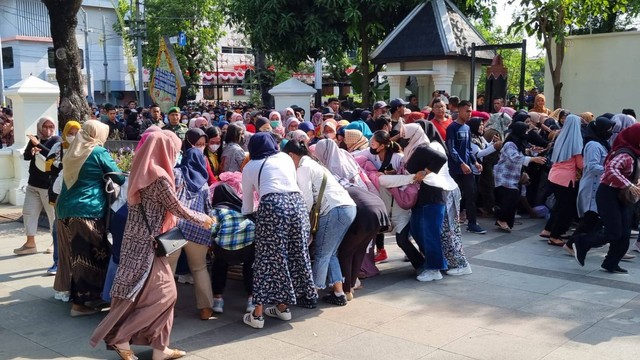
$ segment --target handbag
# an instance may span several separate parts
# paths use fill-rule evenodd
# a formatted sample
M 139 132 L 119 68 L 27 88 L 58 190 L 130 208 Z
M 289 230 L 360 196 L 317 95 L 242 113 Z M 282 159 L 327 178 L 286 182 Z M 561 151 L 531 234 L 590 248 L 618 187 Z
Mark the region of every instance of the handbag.
M 155 237 L 153 242 L 156 256 L 161 257 L 169 256 L 186 245 L 188 240 L 187 241 L 179 228 L 176 226 L 171 229 Z M 147 219 L 144 207 L 141 202 L 142 213 L 143 219 L 150 234 L 154 234 L 153 233 Z
M 618 198 L 621 203 L 626 206 L 630 206 L 636 204 L 640 199 L 634 195 L 631 191 L 631 187 L 628 187 L 621 190 L 618 195 Z M 640 176 L 640 171 L 638 171 L 638 158 L 631 150 L 624 148 L 617 150 L 614 157 L 621 153 L 625 153 L 630 155 L 634 160 L 633 171 L 630 180 L 633 184 L 637 184 Z
M 327 177 L 326 173 L 324 173 L 318 197 L 318 199 L 312 208 L 310 215 L 310 230 L 311 234 L 315 234 L 318 229 L 319 218 L 323 196 L 327 181 Z
M 112 204 L 119 198 L 121 190 L 121 186 L 114 182 L 110 175 L 123 176 L 128 176 L 128 173 L 116 172 L 108 172 L 103 174 L 103 179 L 105 183 L 105 190 L 109 204 Z

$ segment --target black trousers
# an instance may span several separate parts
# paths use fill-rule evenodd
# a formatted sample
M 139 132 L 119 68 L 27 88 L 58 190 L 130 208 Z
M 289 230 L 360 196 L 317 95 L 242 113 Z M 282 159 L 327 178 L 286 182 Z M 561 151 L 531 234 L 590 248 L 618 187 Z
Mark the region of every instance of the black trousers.
M 601 266 L 606 269 L 612 269 L 616 267 L 629 248 L 629 244 L 633 206 L 627 206 L 622 204 L 618 199 L 618 194 L 622 190 L 601 184 L 596 193 L 596 201 L 603 228 L 602 232 L 588 234 L 584 234 L 574 237 L 574 241 L 588 249 L 610 243 L 608 252 Z
M 211 274 L 212 290 L 215 295 L 219 295 L 223 294 L 226 284 L 228 266 L 242 263 L 243 269 L 243 285 L 248 295 L 252 295 L 253 271 L 252 267 L 255 257 L 255 245 L 252 244 L 238 250 L 226 250 L 214 243 L 213 248 L 214 260 L 212 266 Z
M 403 251 L 409 260 L 412 266 L 416 269 L 420 268 L 424 263 L 425 259 L 421 252 L 422 249 L 417 249 L 409 239 L 410 227 L 408 223 L 400 233 L 396 233 L 396 240 L 397 244 Z
M 457 184 L 460 189 L 462 193 L 463 199 L 462 198 L 463 207 L 466 211 L 467 220 L 469 225 L 477 224 L 476 195 L 476 187 L 474 174 L 470 173 L 471 174 L 456 174 L 451 176 Z
M 497 202 L 500 208 L 497 214 L 497 220 L 504 222 L 511 228 L 514 226 L 514 221 L 518 203 L 520 196 L 520 191 L 517 189 L 512 189 L 501 186 L 495 188 L 496 194 Z
M 559 239 L 570 227 L 576 215 L 577 186 L 572 183 L 567 187 L 562 186 L 555 184 L 551 184 L 555 198 L 555 204 L 551 212 L 551 215 L 545 226 L 545 230 L 549 231 L 552 238 Z
M 365 257 L 366 251 L 369 243 L 381 229 L 379 226 L 364 232 L 352 231 L 355 229 L 349 228 L 338 249 L 338 258 L 343 275 L 345 279 L 343 283 L 343 288 L 345 292 L 351 292 L 351 288 L 355 285 L 362 264 Z

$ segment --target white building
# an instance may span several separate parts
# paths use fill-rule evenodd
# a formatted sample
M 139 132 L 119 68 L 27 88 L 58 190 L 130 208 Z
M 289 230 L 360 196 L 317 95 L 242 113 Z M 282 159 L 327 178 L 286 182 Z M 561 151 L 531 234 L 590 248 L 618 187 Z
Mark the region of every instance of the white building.
M 56 85 L 55 68 L 49 67 L 48 51 L 53 45 L 50 32 L 50 24 L 47 9 L 40 0 L 0 0 L 0 35 L 2 47 L 4 84 L 6 88 L 32 75 Z M 78 45 L 83 52 L 83 62 L 87 62 L 87 52 L 84 35 L 85 27 L 84 10 L 87 16 L 88 50 L 93 88 L 92 96 L 97 104 L 106 102 L 105 89 L 105 59 L 103 45 L 106 38 L 107 85 L 109 92 L 109 102 L 123 104 L 128 100 L 135 98 L 133 84 L 128 70 L 127 59 L 124 53 L 122 39 L 114 30 L 114 25 L 118 20 L 111 0 L 85 0 L 78 14 L 78 23 L 76 34 Z M 87 76 L 87 67 L 85 63 L 82 72 L 86 82 Z M 85 94 L 89 93 L 85 81 Z M 103 32 L 103 17 L 106 25 Z M 136 64 L 136 59 L 132 58 L 133 64 Z

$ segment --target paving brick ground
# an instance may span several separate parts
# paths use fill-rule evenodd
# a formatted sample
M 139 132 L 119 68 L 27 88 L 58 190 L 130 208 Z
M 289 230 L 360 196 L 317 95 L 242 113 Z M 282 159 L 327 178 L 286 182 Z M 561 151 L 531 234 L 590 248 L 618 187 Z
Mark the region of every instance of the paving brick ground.
M 417 359 L 450 360 L 475 359 L 544 360 L 637 359 L 640 352 L 640 268 L 638 259 L 621 265 L 631 272 L 627 275 L 616 275 L 600 272 L 599 267 L 606 248 L 590 252 L 585 268 L 581 268 L 560 248 L 549 246 L 536 235 L 544 224 L 539 220 L 521 219 L 511 235 L 490 230 L 486 235 L 463 234 L 465 249 L 473 269 L 473 275 L 458 277 L 445 276 L 443 280 L 430 283 L 418 283 L 411 268 L 391 238 L 386 240 L 390 261 L 380 265 L 382 275 L 364 281 L 364 287 L 346 307 L 335 307 L 322 304 L 315 310 L 293 308 L 293 320 L 288 322 L 267 318 L 264 330 L 254 330 L 243 324 L 241 318 L 245 305 L 240 282 L 231 280 L 225 298 L 225 313 L 209 321 L 198 320 L 192 286 L 180 284 L 172 344 L 189 352 L 187 359 Z M 44 275 L 52 256 L 43 254 L 18 257 L 11 251 L 23 243 L 22 223 L 0 221 L 0 359 L 117 359 L 117 354 L 88 346 L 88 338 L 104 315 L 71 319 L 69 305 L 53 300 L 53 277 Z M 42 251 L 50 244 L 50 237 L 43 230 L 37 237 L 38 249 Z M 134 347 L 141 359 L 151 359 L 151 353 L 148 348 Z M 0 214 L 15 213 L 15 209 L 0 206 Z M 481 222 L 487 229 L 492 228 L 487 220 Z

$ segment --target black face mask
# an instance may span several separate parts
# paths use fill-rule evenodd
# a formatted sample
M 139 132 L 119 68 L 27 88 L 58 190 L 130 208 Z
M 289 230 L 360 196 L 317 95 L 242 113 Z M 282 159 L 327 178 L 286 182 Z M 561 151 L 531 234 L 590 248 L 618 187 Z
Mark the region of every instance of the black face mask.
M 397 143 L 404 149 L 409 143 L 409 139 L 403 138 L 402 138 L 397 141 Z
M 369 148 L 370 153 L 373 155 L 377 155 L 378 153 L 378 149 Z

